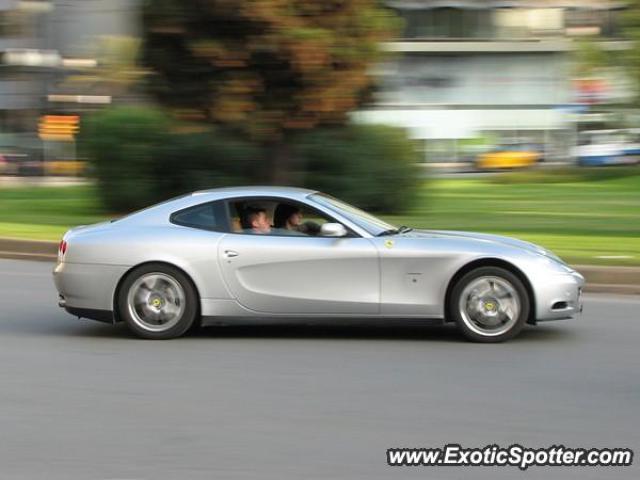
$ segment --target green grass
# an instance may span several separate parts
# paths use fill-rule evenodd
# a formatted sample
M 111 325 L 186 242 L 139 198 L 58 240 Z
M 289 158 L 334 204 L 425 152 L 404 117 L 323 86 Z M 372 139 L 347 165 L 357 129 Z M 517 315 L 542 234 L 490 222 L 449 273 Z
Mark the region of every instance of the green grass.
M 390 221 L 419 228 L 479 231 L 513 236 L 534 242 L 549 248 L 571 263 L 626 265 L 640 265 L 640 175 L 619 176 L 615 175 L 594 176 L 570 175 L 550 177 L 551 173 L 545 174 L 513 174 L 481 179 L 445 179 L 426 182 L 422 188 L 414 209 L 402 216 L 385 216 Z M 112 217 L 100 209 L 93 187 L 70 187 L 38 188 L 0 188 L 0 237 L 11 237 L 56 240 L 71 226 L 96 222 Z M 604 256 L 619 256 L 625 258 L 611 259 L 597 258 Z
M 59 240 L 69 227 L 78 225 L 94 223 L 108 218 L 99 206 L 94 187 L 85 186 L 75 187 L 40 187 L 0 188 L 0 237 L 25 238 L 41 240 Z
M 640 265 L 640 175 L 586 181 L 548 182 L 536 175 L 528 184 L 520 179 L 515 183 L 506 183 L 502 176 L 480 179 L 451 179 L 434 181 L 423 189 L 415 209 L 406 215 L 386 217 L 392 222 L 420 228 L 480 231 L 517 237 L 537 243 L 552 250 L 568 261 L 574 263 L 628 265 Z M 600 256 L 619 256 L 630 258 L 604 259 Z

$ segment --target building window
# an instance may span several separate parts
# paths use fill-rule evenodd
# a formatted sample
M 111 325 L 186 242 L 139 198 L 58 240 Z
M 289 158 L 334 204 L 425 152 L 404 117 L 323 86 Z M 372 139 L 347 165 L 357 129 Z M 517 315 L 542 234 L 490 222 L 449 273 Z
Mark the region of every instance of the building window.
M 23 13 L 15 10 L 6 10 L 4 11 L 0 11 L 0 38 L 7 37 L 11 38 L 22 37 L 26 36 L 28 34 L 25 16 Z
M 454 39 L 477 38 L 491 38 L 493 30 L 492 11 L 483 9 L 437 8 L 436 9 L 414 10 L 401 10 L 397 13 L 405 20 L 404 38 L 411 39 L 448 38 Z
M 572 8 L 565 11 L 565 25 L 566 31 L 569 36 L 601 36 L 611 38 L 619 38 L 622 34 L 620 24 L 620 15 L 624 12 L 620 9 L 601 10 L 589 9 L 578 9 Z

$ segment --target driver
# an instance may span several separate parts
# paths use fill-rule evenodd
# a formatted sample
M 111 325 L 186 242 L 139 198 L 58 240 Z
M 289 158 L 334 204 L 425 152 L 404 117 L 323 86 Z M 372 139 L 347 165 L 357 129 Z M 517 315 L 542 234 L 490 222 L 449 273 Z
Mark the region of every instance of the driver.
M 320 231 L 320 226 L 314 222 L 309 221 L 302 223 L 303 215 L 301 209 L 294 205 L 281 203 L 276 208 L 274 214 L 274 227 L 278 229 L 282 229 L 309 235 L 317 235 Z

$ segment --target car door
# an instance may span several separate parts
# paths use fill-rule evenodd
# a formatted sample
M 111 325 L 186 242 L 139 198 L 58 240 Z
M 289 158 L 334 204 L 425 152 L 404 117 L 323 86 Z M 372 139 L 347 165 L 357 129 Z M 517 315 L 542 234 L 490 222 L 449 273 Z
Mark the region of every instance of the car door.
M 356 236 L 342 237 L 259 235 L 244 233 L 227 233 L 218 245 L 218 259 L 227 287 L 240 304 L 253 311 L 275 314 L 347 314 L 375 314 L 379 312 L 380 276 L 377 250 L 369 239 Z

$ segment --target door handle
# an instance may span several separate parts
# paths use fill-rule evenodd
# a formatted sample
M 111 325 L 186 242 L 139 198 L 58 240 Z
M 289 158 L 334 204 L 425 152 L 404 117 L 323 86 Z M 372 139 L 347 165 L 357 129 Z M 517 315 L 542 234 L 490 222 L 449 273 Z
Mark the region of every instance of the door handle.
M 230 250 L 225 250 L 224 252 L 224 256 L 227 258 L 233 258 L 238 256 L 239 255 L 236 251 Z

